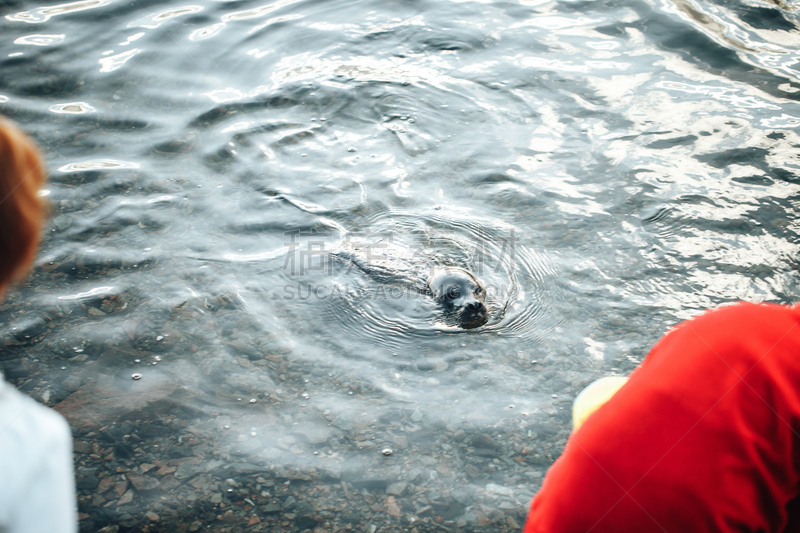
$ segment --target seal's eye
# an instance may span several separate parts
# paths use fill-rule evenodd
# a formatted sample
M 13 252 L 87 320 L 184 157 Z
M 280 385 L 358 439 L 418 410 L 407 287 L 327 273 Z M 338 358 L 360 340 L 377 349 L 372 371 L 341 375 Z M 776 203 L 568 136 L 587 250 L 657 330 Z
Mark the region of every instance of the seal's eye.
M 474 291 L 476 295 L 477 294 L 481 294 L 483 291 L 481 287 L 476 287 Z
M 457 286 L 452 286 L 447 289 L 445 296 L 448 300 L 452 300 L 460 297 L 461 295 L 459 290 Z

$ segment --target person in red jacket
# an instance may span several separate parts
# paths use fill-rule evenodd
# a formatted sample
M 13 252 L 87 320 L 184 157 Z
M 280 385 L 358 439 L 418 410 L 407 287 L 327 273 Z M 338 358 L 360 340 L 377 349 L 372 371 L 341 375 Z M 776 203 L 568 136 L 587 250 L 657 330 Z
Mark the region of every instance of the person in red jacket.
M 767 532 L 800 532 L 800 307 L 765 304 L 740 303 L 724 306 L 684 322 L 664 335 L 616 394 L 589 416 L 570 438 L 561 457 L 552 465 L 531 505 L 523 533 Z

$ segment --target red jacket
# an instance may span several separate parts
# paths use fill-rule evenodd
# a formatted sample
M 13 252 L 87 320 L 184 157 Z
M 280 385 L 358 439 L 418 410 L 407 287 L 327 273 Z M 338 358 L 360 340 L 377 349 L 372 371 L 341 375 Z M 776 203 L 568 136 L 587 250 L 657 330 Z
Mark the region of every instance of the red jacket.
M 742 303 L 717 309 L 680 324 L 661 338 L 621 390 L 593 414 L 569 440 L 561 457 L 553 464 L 531 506 L 524 533 L 771 532 L 800 531 L 800 307 Z

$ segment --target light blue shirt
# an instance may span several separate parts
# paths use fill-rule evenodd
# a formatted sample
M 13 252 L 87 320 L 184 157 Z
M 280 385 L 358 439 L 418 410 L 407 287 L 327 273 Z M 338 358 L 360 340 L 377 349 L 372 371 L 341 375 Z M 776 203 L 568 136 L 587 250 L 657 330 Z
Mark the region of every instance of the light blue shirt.
M 77 517 L 75 487 L 72 457 L 72 442 L 70 430 L 66 422 L 59 414 L 17 391 L 14 387 L 5 382 L 0 373 L 0 533 L 75 533 L 77 529 Z

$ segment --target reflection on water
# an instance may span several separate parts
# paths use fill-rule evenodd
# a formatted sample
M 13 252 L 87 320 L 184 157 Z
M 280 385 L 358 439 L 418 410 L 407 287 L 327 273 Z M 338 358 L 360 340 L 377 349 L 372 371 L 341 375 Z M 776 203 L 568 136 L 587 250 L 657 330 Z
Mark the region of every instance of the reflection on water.
M 797 292 L 798 124 L 797 12 L 789 5 L 689 1 L 360 3 L 250 0 L 180 5 L 85 1 L 49 6 L 24 1 L 0 9 L 8 32 L 2 53 L 0 109 L 37 137 L 49 162 L 52 216 L 33 275 L 0 306 L 1 363 L 8 381 L 65 414 L 74 426 L 82 531 L 120 525 L 120 531 L 345 529 L 516 531 L 524 519 L 527 503 L 568 436 L 570 402 L 581 388 L 602 374 L 629 372 L 666 328 L 711 306 L 739 299 L 792 302 Z M 455 327 L 427 291 L 427 277 L 435 265 L 471 270 L 487 287 L 488 322 L 474 330 Z
M 105 159 L 103 160 L 94 160 L 68 164 L 63 166 L 58 169 L 59 172 L 66 172 L 86 170 L 119 169 L 125 168 L 132 169 L 139 168 L 138 163 L 110 160 Z
M 96 110 L 91 106 L 84 102 L 71 102 L 73 103 L 56 104 L 49 107 L 49 111 L 56 113 L 78 114 L 95 112 Z
M 83 0 L 75 2 L 46 7 L 42 7 L 36 8 L 30 11 L 24 11 L 6 15 L 6 19 L 13 22 L 40 23 L 46 22 L 52 17 L 76 12 L 99 7 L 109 4 L 113 0 Z

